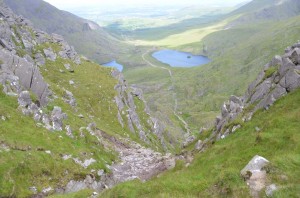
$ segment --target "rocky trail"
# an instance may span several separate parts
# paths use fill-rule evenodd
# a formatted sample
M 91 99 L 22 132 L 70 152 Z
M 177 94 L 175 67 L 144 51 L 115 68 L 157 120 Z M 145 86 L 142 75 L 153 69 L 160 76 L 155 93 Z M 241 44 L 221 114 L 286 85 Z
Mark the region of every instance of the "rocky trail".
M 178 108 L 178 101 L 176 92 L 174 92 L 173 95 L 174 106 L 173 109 L 173 113 L 181 123 L 183 123 L 186 133 L 186 134 L 190 134 L 191 131 L 190 130 L 188 123 L 179 115 L 177 110 Z M 150 52 L 154 50 L 153 49 L 146 51 L 142 56 L 142 58 L 146 63 L 152 67 L 157 68 L 159 68 L 163 70 L 167 70 L 169 74 L 171 82 L 171 87 L 175 87 L 175 83 L 171 69 L 162 66 L 158 66 L 154 64 L 145 58 L 146 55 L 150 53 Z
M 119 161 L 107 167 L 112 171 L 109 174 L 101 178 L 105 188 L 110 188 L 114 186 L 119 183 L 137 179 L 144 181 L 148 180 L 153 177 L 156 176 L 164 171 L 171 169 L 175 167 L 175 160 L 176 158 L 169 153 L 165 155 L 148 148 L 146 148 L 137 143 L 132 141 L 129 139 L 118 139 L 114 137 L 109 135 L 102 131 L 98 131 L 98 136 L 100 136 L 103 144 L 119 153 Z

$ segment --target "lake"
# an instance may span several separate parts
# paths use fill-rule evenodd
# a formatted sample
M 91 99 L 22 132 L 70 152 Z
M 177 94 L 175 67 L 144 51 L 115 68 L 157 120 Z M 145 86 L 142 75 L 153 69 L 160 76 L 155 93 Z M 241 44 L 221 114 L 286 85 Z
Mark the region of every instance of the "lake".
M 194 55 L 190 53 L 173 50 L 169 50 L 165 49 L 167 50 L 161 50 L 153 53 L 152 56 L 153 57 L 159 61 L 166 64 L 170 65 L 172 67 L 193 67 L 203 65 L 208 63 L 212 61 L 208 58 L 209 57 L 198 55 Z
M 118 62 L 114 60 L 115 61 L 112 61 L 108 63 L 102 64 L 103 66 L 116 68 L 117 69 L 121 72 L 123 71 L 123 65 L 119 64 Z

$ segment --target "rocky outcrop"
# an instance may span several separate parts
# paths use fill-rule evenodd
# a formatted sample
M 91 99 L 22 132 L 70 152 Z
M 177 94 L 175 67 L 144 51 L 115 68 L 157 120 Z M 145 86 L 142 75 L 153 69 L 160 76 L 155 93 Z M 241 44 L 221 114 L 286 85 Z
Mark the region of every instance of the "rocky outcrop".
M 264 70 L 260 73 L 255 81 L 250 84 L 244 96 L 240 97 L 232 96 L 229 101 L 224 103 L 221 109 L 221 115 L 216 118 L 214 133 L 211 138 L 214 139 L 222 139 L 242 126 L 239 124 L 227 126 L 238 119 L 237 123 L 240 122 L 246 122 L 251 120 L 253 113 L 259 109 L 267 109 L 275 103 L 279 98 L 300 87 L 300 42 L 290 47 L 286 48 L 284 56 L 275 56 L 269 63 L 264 66 Z
M 163 135 L 164 129 L 157 119 L 151 117 L 149 109 L 143 96 L 142 90 L 134 86 L 129 87 L 126 81 L 123 76 L 123 74 L 116 70 L 112 70 L 112 76 L 118 80 L 118 84 L 114 87 L 116 88 L 118 95 L 114 98 L 118 108 L 118 113 L 117 117 L 121 126 L 123 127 L 127 125 L 130 131 L 138 135 L 140 139 L 147 143 L 151 143 L 149 141 L 148 135 L 153 133 L 157 136 L 161 143 L 164 149 L 167 149 Z M 136 97 L 143 103 L 145 107 L 143 110 L 149 117 L 147 124 L 151 127 L 146 127 L 144 122 L 142 123 L 137 112 L 137 108 L 134 99 Z M 127 118 L 127 123 L 126 121 Z
M 47 104 L 48 98 L 51 94 L 47 84 L 44 80 L 37 66 L 27 61 L 26 59 L 19 57 L 6 49 L 0 49 L 0 60 L 2 60 L 0 77 L 0 81 L 4 87 L 4 91 L 7 93 L 11 92 L 18 94 L 23 90 L 31 90 L 38 98 L 39 104 L 43 106 Z
M 80 64 L 80 58 L 72 47 L 71 47 L 65 42 L 61 36 L 57 35 L 50 36 L 44 32 L 34 29 L 30 22 L 22 17 L 17 16 L 6 7 L 0 6 L 0 34 L 0 82 L 3 87 L 3 91 L 8 95 L 14 96 L 18 97 L 19 108 L 25 116 L 32 116 L 39 126 L 43 126 L 47 129 L 53 131 L 60 131 L 64 129 L 63 120 L 66 119 L 66 115 L 60 107 L 56 107 L 49 113 L 45 113 L 42 107 L 46 107 L 52 96 L 49 86 L 45 81 L 40 71 L 40 67 L 46 64 L 46 60 L 54 61 L 59 57 L 72 60 L 76 64 Z M 65 101 L 73 107 L 76 107 L 76 101 L 72 93 L 66 90 Z M 41 51 L 36 49 L 37 46 L 49 45 L 49 43 L 60 46 L 61 50 L 57 53 L 50 47 L 46 48 Z M 70 127 L 66 127 L 67 133 L 72 138 L 72 131 Z

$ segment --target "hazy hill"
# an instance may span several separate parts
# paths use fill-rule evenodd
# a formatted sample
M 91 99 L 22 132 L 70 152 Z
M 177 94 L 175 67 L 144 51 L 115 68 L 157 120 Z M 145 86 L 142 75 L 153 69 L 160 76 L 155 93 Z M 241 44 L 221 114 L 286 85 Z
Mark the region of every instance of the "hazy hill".
M 4 0 L 5 4 L 9 6 L 14 12 L 27 18 L 33 22 L 34 26 L 48 33 L 56 33 L 64 36 L 67 41 L 76 48 L 78 52 L 100 63 L 104 63 L 116 59 L 120 54 L 128 52 L 130 47 L 124 44 L 112 36 L 94 22 L 83 19 L 72 14 L 58 9 L 48 3 L 41 0 Z
M 253 22 L 252 23 L 258 22 L 257 23 L 268 20 L 280 20 L 299 15 L 300 9 L 300 2 L 297 0 L 253 0 L 253 1 L 245 5 L 231 13 L 230 16 L 238 15 L 242 15 L 236 20 L 229 24 L 233 25 L 247 23 Z

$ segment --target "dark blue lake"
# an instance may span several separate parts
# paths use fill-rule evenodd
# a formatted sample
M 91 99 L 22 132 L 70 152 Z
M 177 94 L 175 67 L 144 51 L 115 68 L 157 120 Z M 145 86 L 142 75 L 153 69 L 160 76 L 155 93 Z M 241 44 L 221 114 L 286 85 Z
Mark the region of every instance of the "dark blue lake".
M 123 65 L 120 64 L 116 61 L 111 61 L 111 62 L 103 64 L 101 65 L 108 67 L 112 67 L 118 69 L 121 73 L 123 69 Z
M 169 65 L 172 67 L 193 67 L 203 65 L 208 63 L 212 61 L 211 60 L 205 56 L 198 55 L 194 55 L 190 53 L 177 51 L 173 50 L 161 50 L 152 54 L 152 56 L 156 59 L 161 62 Z

